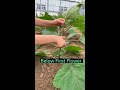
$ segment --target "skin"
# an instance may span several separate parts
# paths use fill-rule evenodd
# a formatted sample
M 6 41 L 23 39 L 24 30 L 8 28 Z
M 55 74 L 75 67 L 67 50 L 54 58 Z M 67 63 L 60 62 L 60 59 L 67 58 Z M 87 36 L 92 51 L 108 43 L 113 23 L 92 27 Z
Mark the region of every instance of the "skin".
M 41 45 L 53 43 L 56 43 L 57 47 L 62 47 L 66 45 L 66 43 L 64 39 L 66 38 L 63 36 L 49 35 L 35 35 L 35 44 L 37 45 Z M 65 20 L 62 18 L 57 19 L 53 20 L 49 21 L 51 20 L 44 20 L 36 18 L 35 19 L 35 25 L 38 26 L 43 27 L 41 26 L 48 27 L 53 27 L 61 25 L 65 23 Z

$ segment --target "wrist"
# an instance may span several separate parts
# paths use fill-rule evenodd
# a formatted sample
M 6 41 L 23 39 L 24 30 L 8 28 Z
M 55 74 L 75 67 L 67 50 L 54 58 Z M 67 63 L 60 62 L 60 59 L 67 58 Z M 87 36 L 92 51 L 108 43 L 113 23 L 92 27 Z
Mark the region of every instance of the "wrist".
M 51 38 L 54 43 L 57 43 L 58 39 L 58 36 L 54 35 L 51 35 Z
M 50 23 L 51 26 L 55 26 L 55 24 L 54 20 L 51 20 Z

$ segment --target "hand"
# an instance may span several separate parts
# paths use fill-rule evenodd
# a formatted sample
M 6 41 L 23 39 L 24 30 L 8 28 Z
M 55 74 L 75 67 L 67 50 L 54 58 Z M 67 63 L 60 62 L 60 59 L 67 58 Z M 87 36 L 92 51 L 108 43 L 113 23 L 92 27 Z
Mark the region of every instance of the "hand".
M 42 45 L 46 44 L 55 43 L 57 44 L 57 47 L 61 47 L 66 46 L 66 43 L 64 39 L 66 38 L 63 36 L 49 35 L 35 35 L 35 44 L 38 45 Z
M 57 35 L 56 40 L 57 47 L 60 47 L 58 48 L 66 46 L 66 43 L 64 39 L 66 38 L 63 36 L 58 36 Z
M 56 19 L 52 21 L 52 25 L 56 26 L 61 25 L 65 23 L 65 19 L 61 18 L 57 18 L 59 19 Z

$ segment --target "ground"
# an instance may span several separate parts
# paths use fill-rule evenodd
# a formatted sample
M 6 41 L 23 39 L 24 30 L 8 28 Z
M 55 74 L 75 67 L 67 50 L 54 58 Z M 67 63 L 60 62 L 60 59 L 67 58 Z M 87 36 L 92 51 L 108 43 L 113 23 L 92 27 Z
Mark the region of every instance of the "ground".
M 39 61 L 39 57 L 36 57 L 35 60 L 35 90 L 60 90 L 53 87 L 53 82 L 52 84 L 55 75 L 57 72 L 62 66 L 62 64 L 41 64 Z

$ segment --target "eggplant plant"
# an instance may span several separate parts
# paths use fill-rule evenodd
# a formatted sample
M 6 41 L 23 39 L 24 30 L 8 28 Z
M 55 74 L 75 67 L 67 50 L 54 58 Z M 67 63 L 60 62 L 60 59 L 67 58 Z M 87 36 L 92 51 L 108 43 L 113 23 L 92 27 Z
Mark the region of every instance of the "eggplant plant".
M 54 78 L 53 83 L 54 87 L 59 88 L 61 90 L 85 90 L 85 61 L 84 63 L 76 64 L 64 64 L 62 68 L 58 71 Z M 77 34 L 74 30 L 76 29 L 72 26 L 70 25 L 79 18 L 79 10 L 82 5 L 80 4 L 78 4 L 74 6 L 69 10 L 64 13 L 63 14 L 64 19 L 65 17 L 66 22 L 66 26 L 64 25 L 63 29 L 64 27 L 68 27 L 67 28 L 64 32 L 63 30 L 63 35 L 65 35 L 65 33 L 68 33 L 67 40 L 70 41 L 68 40 L 74 36 L 77 36 Z M 63 53 L 68 52 L 66 53 L 72 53 L 76 54 L 80 52 L 81 48 L 76 46 L 68 46 L 64 48 L 65 51 L 63 52 L 62 50 Z M 84 45 L 85 43 L 85 39 L 84 34 L 83 34 L 78 41 L 81 41 Z M 78 28 L 80 27 L 75 27 L 77 28 Z M 75 24 L 73 25 L 75 26 Z M 65 54 L 61 54 L 63 55 Z

